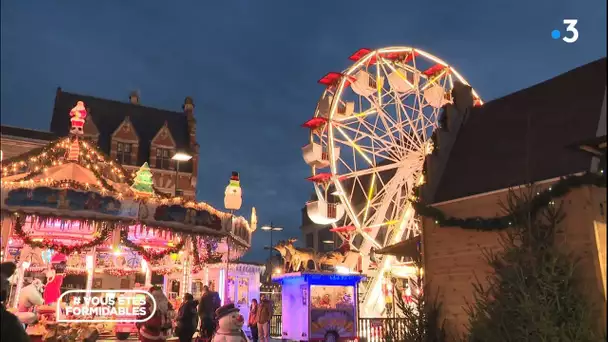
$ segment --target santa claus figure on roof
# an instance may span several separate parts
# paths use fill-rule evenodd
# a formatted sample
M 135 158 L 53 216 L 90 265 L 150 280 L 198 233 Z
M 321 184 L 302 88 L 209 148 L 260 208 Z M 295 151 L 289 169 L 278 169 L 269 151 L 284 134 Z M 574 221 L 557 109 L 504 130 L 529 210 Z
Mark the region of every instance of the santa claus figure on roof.
M 83 135 L 83 127 L 87 116 L 87 112 L 83 101 L 78 101 L 75 107 L 70 111 L 71 121 L 71 128 L 70 133 L 74 134 Z

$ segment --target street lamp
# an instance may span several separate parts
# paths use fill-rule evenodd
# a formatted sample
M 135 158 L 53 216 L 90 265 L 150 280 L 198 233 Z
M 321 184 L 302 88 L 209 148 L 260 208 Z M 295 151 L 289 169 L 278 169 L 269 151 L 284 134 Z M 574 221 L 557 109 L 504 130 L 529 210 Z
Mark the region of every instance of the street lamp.
M 274 226 L 271 221 L 270 225 L 266 225 L 261 227 L 260 229 L 264 231 L 269 231 L 270 233 L 270 246 L 268 247 L 269 251 L 269 262 L 270 264 L 272 260 L 273 242 L 273 231 L 282 231 L 283 229 L 282 227 L 278 227 Z
M 178 184 L 178 178 L 179 168 L 180 162 L 186 162 L 192 159 L 192 155 L 182 151 L 178 151 L 172 156 L 172 160 L 176 161 L 175 183 L 174 192 L 174 196 L 177 196 Z

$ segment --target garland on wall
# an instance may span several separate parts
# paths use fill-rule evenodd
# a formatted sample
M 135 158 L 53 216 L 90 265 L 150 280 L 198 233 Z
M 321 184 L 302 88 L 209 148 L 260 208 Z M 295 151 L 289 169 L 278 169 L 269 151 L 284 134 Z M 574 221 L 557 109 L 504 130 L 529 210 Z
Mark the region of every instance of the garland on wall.
M 122 244 L 127 247 L 141 255 L 145 260 L 149 262 L 159 260 L 170 254 L 178 253 L 185 245 L 186 239 L 183 239 L 176 245 L 159 252 L 155 252 L 147 250 L 143 247 L 129 240 L 127 231 L 123 229 L 120 233 L 121 239 Z
M 464 218 L 457 218 L 448 216 L 438 208 L 422 203 L 417 195 L 420 189 L 414 189 L 415 199 L 410 201 L 417 214 L 427 218 L 434 219 L 435 223 L 442 227 L 458 227 L 466 229 L 473 229 L 483 231 L 491 231 L 504 229 L 509 227 L 514 220 L 512 215 L 508 215 L 491 218 L 474 217 Z M 568 176 L 561 179 L 549 188 L 539 192 L 534 196 L 525 210 L 529 210 L 531 215 L 535 215 L 552 203 L 556 199 L 564 196 L 574 189 L 586 186 L 606 187 L 606 178 L 603 171 L 599 173 L 587 172 L 581 175 Z
M 199 270 L 206 264 L 211 264 L 221 262 L 223 254 L 216 252 L 219 242 L 218 237 L 207 237 L 205 238 L 199 237 L 195 237 L 193 240 L 193 249 L 192 249 L 194 261 L 193 266 L 194 269 Z M 204 244 L 205 254 L 201 259 L 200 255 L 199 242 L 201 238 L 203 239 L 201 244 Z
M 199 253 L 198 244 L 198 237 L 193 235 L 192 239 L 192 243 L 193 261 L 193 266 L 192 268 L 195 273 L 201 270 L 202 268 L 202 264 Z
M 112 225 L 105 225 L 102 229 L 95 232 L 94 239 L 85 243 L 70 245 L 65 245 L 49 239 L 44 239 L 41 241 L 36 241 L 23 231 L 23 225 L 25 222 L 25 217 L 21 216 L 15 220 L 14 229 L 15 234 L 26 244 L 33 248 L 50 249 L 68 255 L 100 245 L 108 239 L 112 233 L 113 227 Z

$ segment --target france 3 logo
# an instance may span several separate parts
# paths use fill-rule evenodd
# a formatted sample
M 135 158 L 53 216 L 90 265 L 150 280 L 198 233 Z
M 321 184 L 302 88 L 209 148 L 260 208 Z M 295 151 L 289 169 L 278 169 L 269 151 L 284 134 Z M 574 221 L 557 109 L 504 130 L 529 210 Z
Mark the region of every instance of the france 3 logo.
M 570 44 L 574 43 L 578 40 L 579 36 L 579 32 L 576 26 L 578 22 L 578 19 L 564 19 L 562 23 L 566 26 L 565 29 L 565 33 L 562 37 L 562 33 L 559 29 L 554 29 L 551 33 L 551 37 L 555 40 L 562 38 L 563 42 Z

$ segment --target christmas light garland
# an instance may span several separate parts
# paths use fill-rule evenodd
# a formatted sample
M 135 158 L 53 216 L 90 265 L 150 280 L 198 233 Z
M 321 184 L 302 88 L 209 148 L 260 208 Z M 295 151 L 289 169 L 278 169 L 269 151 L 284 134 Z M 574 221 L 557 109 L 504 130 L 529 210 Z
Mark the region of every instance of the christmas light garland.
M 159 260 L 170 254 L 177 253 L 184 247 L 186 240 L 187 239 L 183 239 L 176 245 L 159 252 L 154 252 L 146 250 L 144 247 L 137 244 L 129 240 L 128 236 L 128 232 L 125 230 L 121 230 L 120 234 L 122 243 L 125 246 L 131 249 L 141 255 L 145 260 L 150 262 L 154 261 Z
M 10 189 L 30 189 L 38 187 L 61 188 L 67 188 L 84 191 L 100 191 L 103 196 L 111 196 L 120 201 L 124 199 L 125 195 L 139 201 L 172 205 L 180 205 L 184 207 L 208 212 L 223 219 L 231 218 L 232 214 L 220 211 L 205 202 L 196 202 L 177 197 L 173 197 L 159 191 L 154 187 L 154 197 L 132 195 L 131 190 L 126 193 L 119 192 L 107 181 L 102 172 L 111 172 L 109 179 L 116 179 L 128 184 L 133 182 L 133 177 L 119 164 L 113 161 L 110 157 L 100 150 L 91 142 L 86 139 L 71 136 L 60 139 L 16 157 L 4 161 L 1 171 L 3 177 L 25 173 L 29 173 L 24 177 L 15 181 L 1 181 L 1 186 Z M 79 152 L 78 165 L 85 167 L 93 173 L 97 180 L 97 184 L 88 184 L 69 179 L 55 180 L 48 178 L 33 180 L 38 176 L 47 171 L 49 167 L 53 167 L 69 163 L 66 157 L 71 147 L 76 141 L 79 145 Z M 111 221 L 118 221 L 127 224 L 132 220 L 118 218 Z M 217 259 L 216 255 L 209 255 L 207 259 Z
M 195 268 L 202 265 L 201 261 L 198 248 L 198 238 L 197 236 L 193 236 L 192 239 L 192 249 L 194 262 L 193 263 L 193 268 Z
M 193 254 L 193 269 L 196 273 L 201 270 L 205 264 L 211 264 L 221 262 L 222 257 L 221 253 L 214 252 L 218 244 L 217 238 L 213 237 L 206 238 L 203 242 L 206 246 L 206 256 L 203 258 L 200 257 L 200 251 L 198 247 L 199 243 L 201 237 L 196 236 L 192 238 L 193 248 L 192 250 Z
M 47 179 L 42 179 L 35 181 L 31 179 L 27 181 L 16 181 L 2 182 L 3 187 L 12 189 L 27 188 L 31 189 L 39 187 L 60 188 L 68 188 L 76 190 L 89 191 L 98 187 L 87 183 L 83 183 L 70 179 L 57 180 Z
M 420 187 L 414 189 L 415 199 L 410 201 L 417 214 L 427 218 L 434 219 L 435 223 L 442 227 L 459 227 L 465 229 L 471 229 L 483 231 L 491 231 L 504 229 L 509 227 L 514 220 L 515 214 L 508 215 L 491 218 L 473 217 L 467 218 L 457 218 L 448 216 L 438 208 L 422 203 L 417 195 L 419 193 Z M 533 217 L 535 215 L 552 203 L 556 199 L 564 196 L 574 189 L 586 186 L 606 187 L 606 177 L 603 171 L 599 173 L 587 172 L 581 175 L 576 175 L 564 177 L 549 188 L 537 193 L 523 210 L 528 210 Z
M 50 249 L 67 255 L 89 249 L 93 247 L 98 246 L 105 242 L 111 235 L 113 228 L 110 224 L 105 226 L 94 234 L 95 238 L 89 242 L 73 245 L 65 245 L 49 239 L 44 239 L 41 241 L 35 241 L 27 234 L 23 230 L 23 225 L 25 222 L 25 216 L 20 216 L 15 220 L 14 231 L 18 238 L 22 240 L 26 244 L 34 248 Z
M 28 181 L 41 174 L 49 168 L 67 163 L 66 156 L 72 144 L 76 141 L 82 149 L 79 153 L 82 158 L 78 158 L 78 164 L 90 170 L 97 179 L 99 186 L 107 191 L 114 192 L 115 190 L 106 180 L 99 170 L 104 167 L 111 167 L 111 172 L 115 174 L 119 179 L 124 180 L 126 172 L 119 164 L 113 162 L 109 156 L 93 147 L 88 142 L 73 136 L 51 143 L 39 149 L 32 150 L 25 154 L 10 159 L 5 162 L 7 166 L 3 167 L 2 172 L 3 177 L 13 174 L 23 173 L 29 171 L 28 175 L 19 180 L 22 181 Z

